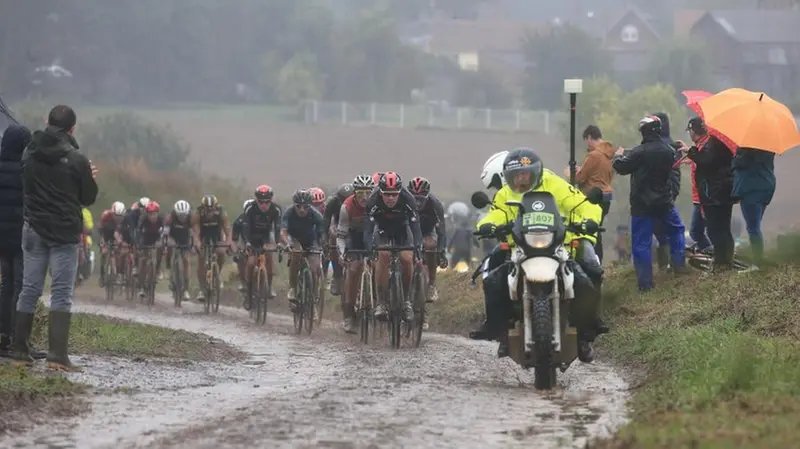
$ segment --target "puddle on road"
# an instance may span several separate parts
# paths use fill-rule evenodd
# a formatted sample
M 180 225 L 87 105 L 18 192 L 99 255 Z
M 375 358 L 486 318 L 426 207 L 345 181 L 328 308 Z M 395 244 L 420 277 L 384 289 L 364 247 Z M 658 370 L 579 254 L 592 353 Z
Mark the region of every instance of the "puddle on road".
M 79 306 L 79 310 L 208 334 L 250 353 L 242 363 L 144 363 L 109 357 L 86 357 L 81 360 L 89 369 L 71 377 L 107 391 L 130 391 L 126 394 L 94 396 L 91 413 L 55 426 L 0 440 L 0 447 L 52 447 L 247 448 L 268 443 L 270 448 L 326 447 L 413 447 L 418 448 L 459 447 L 463 449 L 493 447 L 583 447 L 589 436 L 605 436 L 625 420 L 626 384 L 609 366 L 576 364 L 560 377 L 560 386 L 552 392 L 536 392 L 532 387 L 532 375 L 507 360 L 494 359 L 494 345 L 430 333 L 420 349 L 394 351 L 378 346 L 363 347 L 330 327 L 310 337 L 284 335 L 292 326 L 286 317 L 270 316 L 268 326 L 284 333 L 268 332 L 246 321 L 246 311 L 222 308 L 223 316 L 197 316 L 198 305 L 189 303 L 181 310 L 161 306 L 153 310 L 88 303 Z

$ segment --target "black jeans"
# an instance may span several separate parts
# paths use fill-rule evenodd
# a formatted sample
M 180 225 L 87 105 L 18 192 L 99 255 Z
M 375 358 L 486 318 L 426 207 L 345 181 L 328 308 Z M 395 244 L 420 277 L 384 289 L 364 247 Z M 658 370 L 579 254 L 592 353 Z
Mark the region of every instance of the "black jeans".
M 598 232 L 597 235 L 595 247 L 594 247 L 596 255 L 599 257 L 601 264 L 603 259 L 603 247 L 602 238 L 603 232 Z M 602 216 L 600 224 L 601 225 L 603 224 L 604 220 L 610 209 L 611 202 L 610 201 L 604 201 L 598 205 L 600 205 L 602 209 Z
M 714 248 L 714 266 L 731 266 L 733 261 L 734 253 L 734 239 L 731 230 L 732 211 L 733 205 L 730 203 L 725 205 L 703 205 L 702 207 L 705 217 L 707 232 L 709 238 Z
M 16 311 L 16 305 L 22 288 L 23 272 L 23 254 L 20 247 L 19 251 L 12 252 L 4 251 L 0 252 L 0 276 L 2 276 L 2 281 L 0 285 L 0 334 L 10 337 L 14 334 L 14 319 Z

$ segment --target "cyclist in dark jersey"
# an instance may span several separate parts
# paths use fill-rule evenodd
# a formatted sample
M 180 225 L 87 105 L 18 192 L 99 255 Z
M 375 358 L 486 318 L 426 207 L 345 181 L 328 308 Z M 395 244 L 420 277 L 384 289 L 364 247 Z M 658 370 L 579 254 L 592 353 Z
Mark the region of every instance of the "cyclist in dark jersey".
M 297 190 L 293 196 L 293 205 L 284 212 L 281 224 L 281 241 L 284 245 L 292 247 L 296 250 L 306 250 L 319 249 L 323 241 L 324 227 L 323 217 L 317 210 L 312 207 L 312 196 L 309 190 Z M 292 254 L 290 258 L 290 289 L 287 296 L 293 309 L 296 304 L 295 294 L 299 271 L 302 264 L 301 254 Z M 314 285 L 318 285 L 321 274 L 321 263 L 319 255 L 313 253 L 305 258 L 312 272 L 313 281 Z
M 246 210 L 253 204 L 255 203 L 255 199 L 249 199 L 243 202 L 242 211 L 238 217 L 234 220 L 231 227 L 232 237 L 236 250 L 233 257 L 233 261 L 237 267 L 237 273 L 239 274 L 240 284 L 243 283 L 247 256 L 244 252 L 245 248 L 245 244 L 243 230 Z
M 448 261 L 446 257 L 446 225 L 443 206 L 440 200 L 434 195 L 430 193 L 431 187 L 430 183 L 426 178 L 417 177 L 408 182 L 408 190 L 414 197 L 417 204 L 424 249 L 431 251 L 436 250 L 436 254 L 426 254 L 425 261 L 429 274 L 429 288 L 427 294 L 427 302 L 435 302 L 438 298 L 438 291 L 436 287 L 437 266 L 443 269 L 448 267 Z
M 274 192 L 268 185 L 259 185 L 254 192 L 255 202 L 245 210 L 242 229 L 244 241 L 248 248 L 260 248 L 266 250 L 272 250 L 276 248 L 275 240 L 280 231 L 281 215 L 280 209 L 273 201 Z M 256 255 L 248 253 L 245 270 L 240 273 L 240 291 L 244 292 L 246 283 L 250 282 L 250 277 L 256 264 Z M 265 253 L 265 263 L 268 285 L 273 285 L 273 258 L 271 253 Z M 276 294 L 273 288 L 269 293 L 270 298 L 274 298 Z
M 189 253 L 188 248 L 190 244 L 191 230 L 191 206 L 186 200 L 179 200 L 174 205 L 173 209 L 166 218 L 163 233 L 163 238 L 166 242 L 166 265 L 168 270 L 171 270 L 171 266 L 173 250 L 177 246 L 182 248 L 181 253 L 183 260 L 183 276 L 185 285 L 184 294 L 184 300 L 190 300 L 189 289 L 190 282 L 189 257 Z
M 118 201 L 113 203 L 111 209 L 104 211 L 101 215 L 99 228 L 100 236 L 101 260 L 100 265 L 101 267 L 99 279 L 101 289 L 105 286 L 105 266 L 110 246 L 121 242 L 120 229 L 121 231 L 126 211 L 126 206 L 121 202 Z M 120 260 L 117 260 L 117 266 L 119 267 Z
M 135 262 L 132 270 L 135 277 L 138 273 L 138 255 L 135 251 L 136 234 L 140 219 L 145 207 L 149 204 L 150 199 L 146 197 L 142 197 L 135 203 L 131 207 L 124 217 L 122 226 L 121 227 L 121 234 L 123 245 L 123 247 L 128 248 L 132 251 L 134 251 L 134 256 Z
M 400 176 L 393 172 L 386 172 L 381 177 L 378 188 L 372 191 L 366 205 L 367 217 L 364 236 L 367 250 L 372 250 L 375 244 L 384 245 L 391 243 L 396 246 L 413 246 L 421 250 L 422 240 L 416 201 L 409 191 L 402 186 Z M 386 319 L 388 298 L 389 252 L 380 252 L 375 269 L 375 277 L 378 288 L 378 304 L 375 309 L 375 318 Z M 413 251 L 404 251 L 399 254 L 404 285 L 410 285 L 412 272 Z M 413 320 L 413 306 L 407 298 L 404 303 L 405 320 Z
M 198 301 L 205 301 L 204 293 L 207 288 L 206 281 L 206 269 L 202 246 L 224 243 L 224 245 L 216 248 L 217 261 L 221 273 L 224 266 L 226 250 L 225 246 L 229 249 L 233 249 L 232 236 L 229 220 L 224 210 L 214 195 L 204 195 L 201 204 L 192 215 L 192 227 L 195 249 L 198 255 L 197 274 L 200 287 L 197 297 Z
M 354 194 L 346 198 L 340 207 L 337 222 L 336 242 L 338 259 L 344 262 L 344 256 L 347 250 L 365 250 L 364 233 L 365 209 L 367 200 L 374 186 L 371 176 L 367 175 L 360 175 L 355 178 L 351 188 Z M 343 329 L 348 333 L 355 333 L 355 313 L 354 306 L 361 279 L 359 275 L 362 268 L 362 258 L 353 258 L 347 265 L 347 275 L 344 282 L 344 293 L 341 299 L 341 304 L 343 316 Z
M 353 184 L 347 183 L 341 185 L 335 194 L 326 203 L 323 216 L 325 233 L 325 238 L 328 248 L 336 247 L 337 230 L 340 210 L 344 201 L 353 194 Z M 339 255 L 337 251 L 329 251 L 330 260 L 333 266 L 333 277 L 330 290 L 331 294 L 335 296 L 341 294 L 342 265 L 339 259 Z
M 145 214 L 140 216 L 136 234 L 136 247 L 139 248 L 156 246 L 161 240 L 164 223 L 164 218 L 160 211 L 160 205 L 155 201 L 150 201 L 145 209 Z M 155 274 L 160 273 L 160 268 L 163 251 L 163 249 L 159 244 L 156 253 L 156 261 Z M 140 256 L 138 261 L 139 267 L 139 273 L 143 273 L 147 259 Z M 144 286 L 142 283 L 144 276 L 140 276 L 139 283 L 139 297 L 145 297 Z

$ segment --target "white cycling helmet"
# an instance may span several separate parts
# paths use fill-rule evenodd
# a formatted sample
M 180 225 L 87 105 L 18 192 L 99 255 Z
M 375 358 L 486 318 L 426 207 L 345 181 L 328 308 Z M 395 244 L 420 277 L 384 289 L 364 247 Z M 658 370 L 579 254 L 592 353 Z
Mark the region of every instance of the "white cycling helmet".
M 144 209 L 145 208 L 147 207 L 151 200 L 147 197 L 141 197 L 138 202 L 139 206 Z
M 117 201 L 112 204 L 111 209 L 114 215 L 120 216 L 124 215 L 126 211 L 126 208 L 125 204 L 119 201 Z
M 250 206 L 255 203 L 255 200 L 253 199 L 247 199 L 249 200 L 245 200 L 242 207 L 245 212 L 248 208 Z
M 187 215 L 189 214 L 191 210 L 191 206 L 190 205 L 187 201 L 183 200 L 180 200 L 175 203 L 173 208 L 176 214 L 181 215 Z
M 506 181 L 503 175 L 503 163 L 509 151 L 502 151 L 494 154 L 488 158 L 484 165 L 481 175 L 481 180 L 486 189 L 493 188 L 499 189 L 506 185 Z

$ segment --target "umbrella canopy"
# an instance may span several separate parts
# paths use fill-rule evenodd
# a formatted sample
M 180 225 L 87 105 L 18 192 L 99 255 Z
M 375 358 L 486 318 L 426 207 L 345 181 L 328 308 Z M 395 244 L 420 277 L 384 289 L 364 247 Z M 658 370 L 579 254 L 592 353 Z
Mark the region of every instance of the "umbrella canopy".
M 710 133 L 722 139 L 726 138 L 739 147 L 747 147 L 781 154 L 793 147 L 800 145 L 800 134 L 793 114 L 786 106 L 763 93 L 734 88 L 725 90 L 708 98 L 701 100 L 697 105 L 701 111 L 701 115 Z
M 682 92 L 686 99 L 686 106 L 702 117 L 702 112 L 698 105 L 699 102 L 714 95 L 709 92 L 698 90 L 687 90 Z

